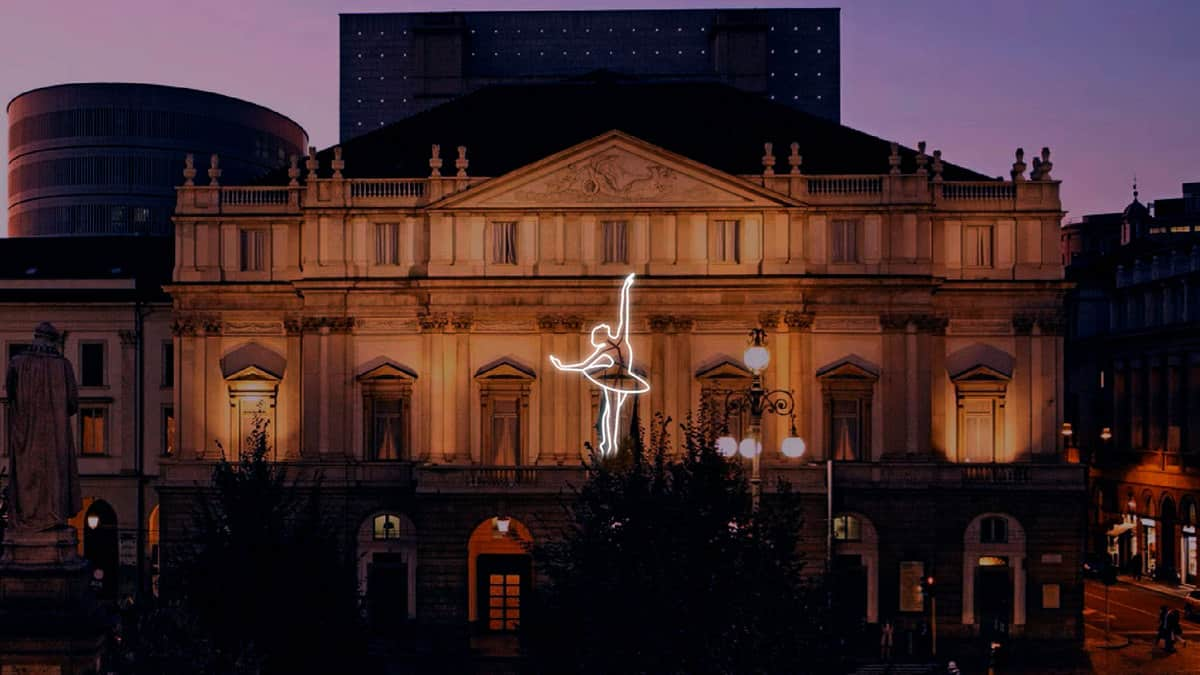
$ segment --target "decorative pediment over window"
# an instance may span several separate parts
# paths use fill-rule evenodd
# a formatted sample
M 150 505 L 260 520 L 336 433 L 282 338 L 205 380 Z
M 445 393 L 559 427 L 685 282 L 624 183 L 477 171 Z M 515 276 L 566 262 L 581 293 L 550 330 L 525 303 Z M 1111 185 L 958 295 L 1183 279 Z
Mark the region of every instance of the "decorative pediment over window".
M 1011 380 L 1014 363 L 1012 356 L 1001 350 L 986 344 L 976 343 L 950 354 L 946 359 L 946 369 L 951 379 L 957 382 L 961 380 L 996 379 Z
M 535 371 L 531 368 L 508 358 L 503 358 L 491 362 L 479 368 L 474 375 L 477 379 L 500 380 L 505 379 L 528 380 L 536 379 Z
M 431 208 L 458 209 L 516 208 L 528 206 L 582 204 L 589 207 L 604 206 L 630 207 L 727 206 L 754 208 L 800 205 L 795 200 L 618 131 L 614 130 L 434 203 Z
M 749 379 L 752 375 L 751 371 L 732 357 L 723 355 L 714 361 L 702 366 L 695 373 L 696 379 L 709 380 L 722 380 Z
M 221 368 L 224 379 L 229 380 L 265 379 L 277 381 L 281 379 L 285 370 L 286 359 L 275 352 L 257 343 L 252 342 L 243 345 L 227 353 L 221 360 Z
M 855 354 L 846 357 L 818 369 L 816 374 L 818 378 L 870 382 L 878 381 L 880 371 L 878 366 Z
M 418 376 L 414 370 L 387 358 L 380 357 L 370 361 L 362 366 L 356 378 L 361 381 L 370 380 L 415 380 Z

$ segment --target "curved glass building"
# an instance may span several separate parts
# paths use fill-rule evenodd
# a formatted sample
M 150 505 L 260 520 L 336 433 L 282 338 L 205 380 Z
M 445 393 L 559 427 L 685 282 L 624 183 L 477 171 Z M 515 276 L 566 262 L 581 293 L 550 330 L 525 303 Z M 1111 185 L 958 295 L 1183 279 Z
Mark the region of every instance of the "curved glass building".
M 160 85 L 116 83 L 87 83 L 43 87 L 16 96 L 7 106 L 9 125 L 8 236 L 119 235 L 170 235 L 176 185 L 181 185 L 184 153 L 196 154 L 197 183 L 206 184 L 210 154 L 220 155 L 221 182 L 243 183 L 286 163 L 290 154 L 302 155 L 308 139 L 304 129 L 287 117 L 259 105 L 215 93 Z

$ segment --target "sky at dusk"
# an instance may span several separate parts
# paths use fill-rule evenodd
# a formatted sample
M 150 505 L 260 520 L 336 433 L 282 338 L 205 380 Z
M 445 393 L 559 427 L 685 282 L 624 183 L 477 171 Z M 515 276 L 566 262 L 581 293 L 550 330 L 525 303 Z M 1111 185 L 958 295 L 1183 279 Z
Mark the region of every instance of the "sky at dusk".
M 209 0 L 192 4 L 151 0 L 43 0 L 37 3 L 0 0 L 0 100 L 5 102 L 25 90 L 63 82 L 116 81 L 159 83 L 209 90 L 253 101 L 288 115 L 305 127 L 313 143 L 322 148 L 338 141 L 338 16 L 340 12 L 741 7 L 841 7 L 842 123 L 913 147 L 921 139 L 942 150 L 945 159 L 991 175 L 1008 175 L 1015 147 L 1024 146 L 1028 158 L 1044 145 L 1050 146 L 1069 221 L 1088 213 L 1119 210 L 1130 200 L 1130 181 L 1136 172 L 1143 199 L 1180 196 L 1180 182 L 1200 180 L 1200 3 L 1193 0 L 1121 2 L 1089 0 L 926 1 L 864 0 L 813 2 L 670 0 L 612 2 L 567 0 L 362 2 L 355 0 Z M 0 177 L 0 193 L 7 205 L 6 170 Z M 7 158 L 6 133 L 0 147 Z

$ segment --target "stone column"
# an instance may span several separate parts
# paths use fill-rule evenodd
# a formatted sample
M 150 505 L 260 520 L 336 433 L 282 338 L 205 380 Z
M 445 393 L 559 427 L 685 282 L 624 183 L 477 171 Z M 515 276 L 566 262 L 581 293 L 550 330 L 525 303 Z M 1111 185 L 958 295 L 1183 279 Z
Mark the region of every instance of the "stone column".
M 229 391 L 220 368 L 222 323 L 218 317 L 204 316 L 198 318 L 199 326 L 198 339 L 202 344 L 199 365 L 203 372 L 204 415 L 198 434 L 198 458 L 215 459 L 220 458 L 221 452 L 215 441 L 220 441 L 231 455 L 236 455 L 238 447 L 237 430 L 229 427 Z
M 1167 400 L 1167 418 L 1165 446 L 1168 452 L 1176 453 L 1180 451 L 1183 425 L 1183 406 L 1184 390 L 1181 354 L 1175 353 L 1167 356 L 1166 360 L 1167 374 L 1166 390 Z
M 552 315 L 544 315 L 537 318 L 540 348 L 538 365 L 544 374 L 539 380 L 539 405 L 542 422 L 538 431 L 540 435 L 542 452 L 538 464 L 561 464 L 561 447 L 557 441 L 556 426 L 562 424 L 561 416 L 556 414 L 557 404 L 562 395 L 561 389 L 565 376 L 551 365 L 548 358 L 555 353 L 555 332 L 559 326 L 559 317 Z M 550 367 L 541 368 L 542 364 Z
M 471 423 L 469 411 L 478 406 L 471 396 L 472 374 L 470 368 L 471 358 L 470 353 L 471 331 L 474 324 L 473 315 L 462 314 L 454 316 L 451 323 L 455 331 L 454 342 L 455 351 L 450 373 L 454 390 L 454 399 L 453 414 L 449 416 L 453 420 L 454 444 L 447 447 L 446 457 L 448 461 L 470 456 Z
M 440 463 L 454 462 L 454 451 L 447 443 L 447 416 L 453 419 L 453 414 L 448 415 L 446 406 L 448 385 L 445 371 L 446 345 L 446 337 L 443 332 L 449 321 L 447 316 L 440 314 L 428 314 L 418 317 L 420 328 L 429 336 L 428 341 L 430 371 L 429 376 L 430 387 L 429 391 L 430 447 L 431 462 Z
M 921 320 L 920 377 L 920 413 L 918 419 L 918 437 L 928 444 L 924 450 L 934 459 L 941 460 L 954 459 L 947 456 L 946 435 L 946 406 L 948 381 L 945 369 L 945 334 L 949 319 L 942 316 L 926 316 Z
M 881 315 L 880 320 L 882 331 L 883 362 L 882 367 L 881 399 L 874 404 L 885 410 L 893 410 L 897 413 L 887 415 L 882 432 L 882 454 L 885 458 L 909 455 L 909 427 L 916 412 L 916 393 L 911 370 L 913 366 L 909 361 L 909 335 L 910 317 L 906 315 Z M 912 338 L 915 352 L 915 334 Z
M 805 441 L 807 446 L 806 457 L 813 460 L 825 458 L 824 441 L 820 433 L 821 425 L 812 421 L 821 419 L 823 412 L 816 409 L 815 382 L 811 351 L 813 314 L 797 311 L 791 311 L 784 314 L 784 319 L 789 335 L 788 341 L 789 359 L 789 381 L 794 389 L 797 409 L 796 420 L 798 436 Z
M 1032 349 L 1032 339 L 1031 335 L 1034 321 L 1032 317 L 1020 315 L 1013 318 L 1014 342 L 1014 368 L 1013 377 L 1007 397 L 1006 408 L 1011 410 L 1014 430 L 1012 448 L 1014 460 L 1031 460 L 1036 450 L 1037 427 L 1033 420 L 1032 411 L 1034 401 L 1032 389 L 1032 382 L 1037 376 L 1033 370 Z
M 675 316 L 671 322 L 675 333 L 672 337 L 674 343 L 672 367 L 675 404 L 669 413 L 673 420 L 671 424 L 670 433 L 674 447 L 681 448 L 678 424 L 685 421 L 688 413 L 692 411 L 694 374 L 691 359 L 691 343 L 694 320 L 688 317 Z M 642 412 L 644 426 L 651 419 L 646 418 L 647 413 Z

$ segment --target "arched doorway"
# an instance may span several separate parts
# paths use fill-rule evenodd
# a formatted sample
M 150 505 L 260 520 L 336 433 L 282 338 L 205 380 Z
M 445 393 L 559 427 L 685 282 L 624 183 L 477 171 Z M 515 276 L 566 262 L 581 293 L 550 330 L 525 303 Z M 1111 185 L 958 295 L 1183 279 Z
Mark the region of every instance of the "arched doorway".
M 1158 561 L 1156 567 L 1157 572 L 1156 578 L 1166 581 L 1173 581 L 1177 579 L 1176 558 L 1177 545 L 1176 530 L 1176 512 L 1174 500 L 1168 495 L 1164 495 L 1161 500 L 1160 511 L 1160 531 L 1161 542 Z
M 1190 496 L 1185 496 L 1181 501 L 1180 523 L 1181 527 L 1179 564 L 1178 568 L 1181 582 L 1194 585 L 1197 579 L 1197 540 L 1196 536 L 1197 514 L 1196 500 Z
M 116 595 L 119 567 L 118 522 L 114 509 L 105 500 L 95 500 L 85 512 L 83 527 L 83 546 L 84 556 L 91 565 L 93 577 L 93 586 L 97 588 L 97 594 L 101 599 L 110 600 L 115 599 Z
M 1026 539 L 1023 528 L 1013 516 L 1000 513 L 984 513 L 969 522 L 964 535 L 962 624 L 975 626 L 981 634 L 1012 631 L 1019 633 L 1025 625 L 1025 573 Z
M 520 629 L 522 613 L 528 603 L 533 583 L 533 566 L 529 548 L 533 541 L 528 529 L 523 523 L 513 518 L 502 516 L 487 519 L 475 528 L 470 537 L 468 545 L 469 620 L 480 635 L 495 636 L 513 636 Z
M 153 597 L 159 597 L 159 580 L 161 572 L 160 533 L 160 515 L 159 506 L 156 505 L 151 511 L 148 519 L 147 530 L 147 542 L 149 570 L 150 588 Z
M 416 617 L 415 585 L 417 544 L 415 527 L 408 517 L 394 512 L 379 512 L 367 517 L 360 526 L 357 538 L 358 585 L 367 619 L 372 629 L 381 634 L 394 634 L 408 620 Z

